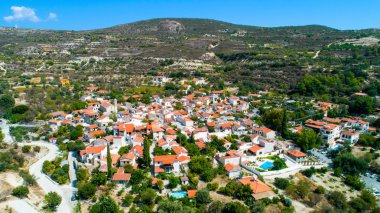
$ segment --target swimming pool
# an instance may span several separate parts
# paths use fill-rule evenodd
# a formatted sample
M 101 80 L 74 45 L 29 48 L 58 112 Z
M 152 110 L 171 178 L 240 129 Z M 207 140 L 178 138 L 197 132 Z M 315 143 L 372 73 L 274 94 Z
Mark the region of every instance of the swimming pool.
M 182 198 L 187 196 L 187 192 L 185 191 L 178 191 L 170 193 L 170 196 L 174 198 Z
M 265 170 L 271 169 L 269 168 L 273 167 L 273 162 L 269 161 L 267 161 L 265 162 L 258 167 Z

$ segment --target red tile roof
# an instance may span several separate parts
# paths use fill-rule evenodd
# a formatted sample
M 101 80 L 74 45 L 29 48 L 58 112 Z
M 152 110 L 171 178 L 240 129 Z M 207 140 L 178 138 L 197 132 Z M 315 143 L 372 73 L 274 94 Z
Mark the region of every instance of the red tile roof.
M 239 182 L 245 185 L 249 184 L 251 189 L 252 190 L 254 194 L 270 191 L 272 191 L 272 189 L 268 186 L 259 180 L 254 178 L 255 177 L 247 177 L 239 180 Z
M 154 158 L 154 162 L 161 162 L 163 164 L 173 164 L 174 162 L 177 158 L 177 156 L 175 155 L 163 155 L 161 156 L 155 156 Z
M 259 151 L 260 150 L 264 148 L 259 145 L 255 145 L 255 146 L 250 147 L 248 150 L 254 153 L 255 152 Z
M 195 198 L 197 193 L 197 190 L 188 190 L 187 193 L 188 198 Z
M 308 156 L 304 153 L 300 151 L 296 150 L 288 150 L 287 153 L 293 156 L 298 158 L 299 157 L 305 157 Z

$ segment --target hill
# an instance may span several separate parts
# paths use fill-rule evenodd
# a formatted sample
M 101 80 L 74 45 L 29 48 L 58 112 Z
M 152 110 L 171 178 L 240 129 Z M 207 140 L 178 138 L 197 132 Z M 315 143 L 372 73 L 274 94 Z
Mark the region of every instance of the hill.
M 254 82 L 256 88 L 266 88 L 277 87 L 283 84 L 290 85 L 296 82 L 313 67 L 312 57 L 320 50 L 330 44 L 344 42 L 349 39 L 380 35 L 379 30 L 373 29 L 354 31 L 343 31 L 319 25 L 277 27 L 271 28 L 239 25 L 207 19 L 193 19 L 166 18 L 148 20 L 101 29 L 86 31 L 62 31 L 4 28 L 0 28 L 0 60 L 6 63 L 3 67 L 14 72 L 42 72 L 57 75 L 64 73 L 71 78 L 98 79 L 92 75 L 94 71 L 103 73 L 100 81 L 105 81 L 104 76 L 111 78 L 114 73 L 119 79 L 122 71 L 124 79 L 136 75 L 169 75 L 180 71 L 184 76 L 199 72 L 203 75 L 216 76 L 227 79 L 234 83 L 244 80 Z M 97 58 L 97 63 L 87 63 L 89 58 Z M 83 64 L 71 63 L 77 59 L 84 60 Z M 46 60 L 52 65 L 46 67 Z M 82 75 L 78 76 L 80 70 Z M 253 88 L 252 83 L 248 85 Z

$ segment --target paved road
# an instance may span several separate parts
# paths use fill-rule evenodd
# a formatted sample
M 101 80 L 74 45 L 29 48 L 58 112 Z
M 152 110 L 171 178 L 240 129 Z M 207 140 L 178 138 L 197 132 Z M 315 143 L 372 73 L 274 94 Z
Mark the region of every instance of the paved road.
M 30 213 L 38 213 L 38 211 L 34 209 L 34 207 L 32 206 L 24 200 L 22 199 L 18 200 L 13 200 L 9 202 L 9 206 L 13 209 L 14 209 L 18 212 L 23 213 L 25 212 Z
M 320 52 L 320 50 L 318 50 L 314 56 L 311 58 L 315 59 L 319 56 Z
M 60 205 L 57 210 L 57 212 L 68 213 L 73 212 L 74 204 L 71 200 L 71 196 L 76 189 L 70 186 L 61 186 L 53 181 L 46 175 L 42 171 L 43 162 L 47 160 L 53 160 L 59 153 L 58 147 L 56 145 L 47 143 L 42 141 L 37 142 L 25 143 L 24 144 L 45 147 L 49 150 L 47 154 L 35 163 L 30 166 L 29 170 L 30 174 L 35 176 L 40 187 L 47 193 L 53 191 L 57 193 L 62 197 L 62 201 Z M 21 142 L 20 145 L 23 145 Z
M 27 124 L 8 124 L 7 121 L 8 120 L 0 119 L 0 127 L 5 136 L 4 141 L 5 142 L 9 144 L 14 143 L 14 141 L 10 134 L 10 127 L 15 127 L 19 126 L 26 127 L 35 127 L 39 125 Z

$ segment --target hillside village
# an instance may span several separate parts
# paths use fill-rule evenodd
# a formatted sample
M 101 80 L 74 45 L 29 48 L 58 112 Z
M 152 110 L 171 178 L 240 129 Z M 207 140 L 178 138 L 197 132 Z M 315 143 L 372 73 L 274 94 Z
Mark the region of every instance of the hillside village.
M 376 29 L 347 31 L 318 26 L 263 28 L 237 25 L 205 19 L 154 19 L 93 31 L 58 31 L 0 28 L 0 129 L 0 212 L 133 212 L 188 212 L 227 213 L 268 212 L 379 212 L 380 196 L 380 60 L 380 32 Z
M 146 168 L 154 186 L 156 184 L 158 194 L 176 198 L 195 197 L 198 189 L 191 159 L 204 158 L 217 172 L 199 173 L 201 181 L 211 182 L 219 173 L 231 180 L 236 180 L 243 185 L 249 185 L 252 190 L 251 196 L 254 200 L 271 199 L 278 196 L 273 189 L 273 183 L 268 185 L 265 180 L 273 180 L 279 177 L 289 177 L 305 170 L 327 168 L 333 166 L 329 157 L 322 158 L 302 148 L 294 141 L 284 139 L 280 132 L 258 124 L 255 120 L 263 115 L 256 106 L 269 100 L 268 90 L 245 96 L 226 95 L 224 90 L 213 90 L 207 93 L 201 90 L 187 90 L 190 86 L 183 82 L 184 96 L 180 98 L 152 95 L 146 103 L 141 102 L 142 95 L 133 95 L 124 102 L 119 102 L 115 99 L 109 99 L 108 91 L 94 86 L 89 86 L 80 100 L 86 102 L 87 108 L 67 113 L 60 111 L 50 113 L 51 118 L 48 122 L 52 137 L 46 139 L 52 143 L 63 144 L 78 143 L 61 136 L 63 132 L 80 126 L 83 134 L 76 139 L 84 142 L 85 149 L 79 150 L 75 163 L 78 168 L 94 171 L 107 175 L 111 173 L 110 182 L 116 184 L 118 189 L 127 188 L 135 170 L 141 168 Z M 314 147 L 322 150 L 333 151 L 346 146 L 354 146 L 358 141 L 361 134 L 376 132 L 376 128 L 372 127 L 360 117 L 328 118 L 328 111 L 338 106 L 329 102 L 311 101 L 312 107 L 321 114 L 320 119 L 307 119 L 303 124 L 291 125 L 295 122 L 285 120 L 288 132 L 295 134 L 302 134 L 304 129 L 313 130 L 322 142 Z M 194 84 L 200 86 L 208 83 L 203 79 L 193 79 Z M 162 77 L 152 80 L 158 82 L 171 80 Z M 158 181 L 162 181 L 163 186 L 157 186 Z M 68 86 L 62 81 L 62 86 Z M 108 165 L 111 161 L 111 171 Z

